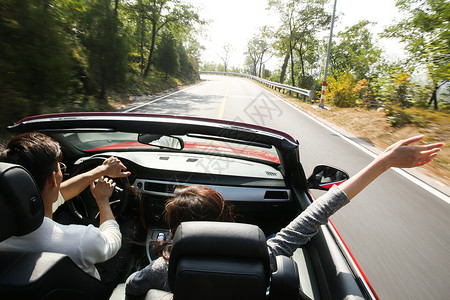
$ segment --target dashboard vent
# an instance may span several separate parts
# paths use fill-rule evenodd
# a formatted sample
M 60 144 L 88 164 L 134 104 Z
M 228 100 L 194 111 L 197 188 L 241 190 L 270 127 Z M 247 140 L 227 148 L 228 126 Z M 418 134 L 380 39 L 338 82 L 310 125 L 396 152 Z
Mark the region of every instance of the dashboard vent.
M 162 156 L 158 158 L 161 160 L 169 160 L 169 157 L 164 157 Z
M 276 200 L 283 199 L 289 199 L 289 193 L 288 195 L 287 191 L 266 191 L 264 197 L 264 199 L 278 199 Z
M 187 162 L 195 162 L 199 160 L 196 158 L 189 158 L 188 157 Z
M 171 184 L 161 183 L 149 182 L 145 182 L 144 189 L 146 191 L 152 192 L 167 193 L 173 193 L 175 189 L 178 186 Z

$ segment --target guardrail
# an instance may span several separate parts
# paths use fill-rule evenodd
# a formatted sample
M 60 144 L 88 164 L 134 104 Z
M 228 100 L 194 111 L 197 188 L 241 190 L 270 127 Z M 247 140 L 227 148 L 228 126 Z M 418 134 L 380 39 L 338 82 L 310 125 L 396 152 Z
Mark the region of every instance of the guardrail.
M 283 92 L 287 91 L 297 93 L 297 98 L 298 98 L 300 94 L 308 97 L 312 100 L 314 99 L 315 95 L 315 91 L 313 90 L 302 89 L 302 88 L 286 85 L 260 78 L 256 76 L 245 74 L 230 72 L 208 71 L 199 71 L 200 74 L 213 74 L 226 75 L 230 75 L 249 78 L 257 81 L 268 86 L 273 89 L 279 89 L 279 91 L 283 90 Z

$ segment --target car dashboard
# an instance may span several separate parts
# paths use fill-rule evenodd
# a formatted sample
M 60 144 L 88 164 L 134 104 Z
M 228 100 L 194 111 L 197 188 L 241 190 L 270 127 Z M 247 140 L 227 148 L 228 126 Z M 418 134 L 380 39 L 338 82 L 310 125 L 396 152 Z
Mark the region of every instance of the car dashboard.
M 95 160 L 99 163 L 105 158 L 112 156 L 118 157 L 131 173 L 129 183 L 135 197 L 134 207 L 139 207 L 139 214 L 143 215 L 148 227 L 165 227 L 164 214 L 164 206 L 167 200 L 173 197 L 175 189 L 180 186 L 196 184 L 212 188 L 218 192 L 232 205 L 238 221 L 252 223 L 268 230 L 267 234 L 271 234 L 286 225 L 286 221 L 296 214 L 299 208 L 294 199 L 294 195 L 291 190 L 286 184 L 280 171 L 274 166 L 260 162 L 246 160 L 230 157 L 190 153 L 131 151 L 127 152 L 105 152 L 80 159 L 74 165 L 79 165 Z

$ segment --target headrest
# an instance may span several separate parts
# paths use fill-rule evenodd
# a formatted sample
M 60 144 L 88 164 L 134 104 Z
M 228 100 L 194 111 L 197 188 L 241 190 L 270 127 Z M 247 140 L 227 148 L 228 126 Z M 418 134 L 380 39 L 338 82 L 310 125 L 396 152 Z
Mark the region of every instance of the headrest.
M 0 162 L 0 242 L 13 235 L 20 236 L 29 233 L 37 229 L 42 224 L 44 213 L 43 202 L 38 188 L 31 175 L 23 167 L 18 165 Z
M 268 252 L 265 235 L 259 227 L 254 225 L 248 224 L 224 222 L 194 221 L 184 222 L 177 228 L 173 241 L 173 244 L 170 256 L 169 269 L 169 285 L 172 286 L 175 280 L 176 269 L 179 259 L 185 256 L 232 258 L 253 260 L 259 260 L 263 263 L 268 279 L 270 275 L 270 268 Z

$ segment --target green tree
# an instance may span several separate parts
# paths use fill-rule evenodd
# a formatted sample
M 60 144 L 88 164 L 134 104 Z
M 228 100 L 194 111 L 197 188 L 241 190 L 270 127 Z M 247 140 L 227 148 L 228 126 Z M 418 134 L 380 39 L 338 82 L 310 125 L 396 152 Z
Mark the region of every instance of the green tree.
M 392 38 L 398 38 L 402 42 L 406 44 L 406 49 L 409 54 L 409 64 L 417 66 L 425 66 L 427 70 L 434 87 L 430 97 L 430 104 L 433 103 L 437 109 L 437 93 L 440 88 L 450 81 L 450 2 L 446 0 L 397 0 L 396 5 L 405 16 L 405 18 L 394 25 L 386 29 L 384 36 Z
M 269 0 L 269 9 L 275 10 L 280 15 L 281 25 L 276 34 L 279 40 L 276 44 L 281 56 L 285 56 L 285 62 L 282 67 L 282 78 L 280 80 L 284 79 L 285 69 L 290 58 L 290 65 L 291 85 L 296 85 L 295 75 L 299 70 L 302 77 L 306 76 L 306 65 L 315 63 L 318 59 L 311 53 L 317 50 L 317 33 L 325 28 L 330 22 L 331 18 L 330 14 L 325 11 L 324 6 L 329 0 Z M 300 63 L 300 68 L 296 73 L 296 58 Z
M 371 68 L 380 58 L 382 51 L 373 44 L 373 37 L 371 32 L 368 28 L 372 23 L 366 20 L 363 20 L 352 26 L 347 28 L 343 31 L 338 33 L 332 47 L 330 63 L 331 71 L 343 72 L 347 70 L 354 74 L 356 80 L 368 79 L 370 76 Z
M 54 9 L 53 1 L 35 0 L 31 1 L 11 0 L 1 0 L 0 5 L 0 104 L 1 118 L 5 123 L 17 118 L 33 114 L 44 113 L 46 108 L 53 107 L 65 94 L 70 84 L 73 70 L 73 66 L 71 58 L 71 51 L 67 44 L 66 36 L 61 32 L 60 21 L 57 13 Z
M 270 30 L 266 27 L 261 27 L 259 34 L 254 35 L 247 45 L 247 50 L 245 53 L 247 57 L 247 61 L 250 65 L 251 74 L 257 76 L 261 77 L 262 73 L 262 66 L 267 60 L 271 58 L 270 51 L 270 42 L 268 41 L 270 34 Z M 268 54 L 270 55 L 267 59 L 266 56 Z
M 128 51 L 126 42 L 120 33 L 121 25 L 116 12 L 116 8 L 111 5 L 111 0 L 97 0 L 90 3 L 85 15 L 83 25 L 83 32 L 81 36 L 81 40 L 86 50 L 88 61 L 88 72 L 90 77 L 100 90 L 99 98 L 104 100 L 107 87 L 113 87 L 124 82 L 128 64 L 127 59 Z
M 144 53 L 148 55 L 145 64 L 145 68 L 142 73 L 144 77 L 148 76 L 152 62 L 157 38 L 164 28 L 170 31 L 177 36 L 187 34 L 191 31 L 195 31 L 194 29 L 195 25 L 204 24 L 204 21 L 200 19 L 196 8 L 190 4 L 187 4 L 179 0 L 139 0 L 136 2 L 130 2 L 127 9 L 136 22 L 135 36 L 138 35 L 139 47 L 139 51 L 142 59 Z M 141 59 L 141 64 L 144 65 L 144 60 Z
M 180 68 L 179 57 L 177 49 L 177 43 L 173 36 L 170 32 L 164 32 L 161 37 L 160 41 L 157 48 L 155 52 L 155 64 L 157 68 L 165 73 L 165 78 L 167 79 L 169 74 L 174 74 L 178 72 Z
M 195 81 L 199 79 L 198 65 L 197 61 L 194 57 L 190 56 L 185 48 L 182 43 L 178 43 L 177 50 L 178 55 L 179 59 L 179 75 L 184 78 L 189 80 L 190 81 Z

